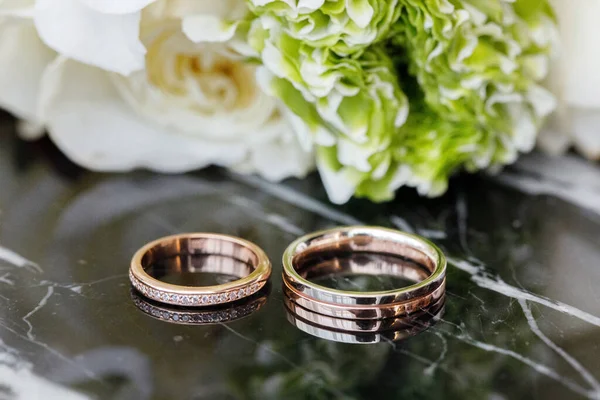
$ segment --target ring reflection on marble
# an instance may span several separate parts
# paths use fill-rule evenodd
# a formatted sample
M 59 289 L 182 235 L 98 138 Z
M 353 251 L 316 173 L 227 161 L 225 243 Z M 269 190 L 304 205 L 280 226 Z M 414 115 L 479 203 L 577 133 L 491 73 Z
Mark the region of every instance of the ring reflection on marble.
M 264 291 L 234 303 L 227 305 L 216 306 L 200 310 L 196 309 L 173 306 L 155 302 L 151 300 L 147 300 L 136 291 L 132 289 L 131 297 L 134 304 L 139 309 L 146 314 L 156 319 L 175 324 L 194 325 L 210 325 L 236 321 L 248 316 L 263 307 L 267 300 L 267 295 Z
M 243 239 L 227 235 L 211 233 L 189 233 L 169 236 L 150 242 L 136 252 L 131 261 L 129 276 L 133 287 L 144 296 L 162 303 L 190 307 L 204 307 L 236 301 L 255 294 L 267 283 L 271 273 L 271 263 L 263 250 L 253 243 Z M 171 268 L 180 273 L 185 271 L 194 272 L 200 271 L 232 275 L 240 278 L 227 283 L 210 286 L 186 286 L 167 283 L 158 279 L 149 272 L 155 264 L 166 260 L 171 261 Z M 197 266 L 192 260 L 199 256 L 204 257 L 204 262 Z
M 359 344 L 365 344 L 382 342 L 399 341 L 416 335 L 426 330 L 438 322 L 442 317 L 445 310 L 445 298 L 442 298 L 435 303 L 425 308 L 420 312 L 404 318 L 392 318 L 380 325 L 381 330 L 371 323 L 377 321 L 365 321 L 369 323 L 365 326 L 363 321 L 356 321 L 333 318 L 321 315 L 301 308 L 288 298 L 285 302 L 285 306 L 288 321 L 302 331 L 313 336 L 327 340 L 337 342 Z
M 294 301 L 299 302 L 303 307 L 328 316 L 348 318 L 382 318 L 407 314 L 434 302 L 443 296 L 445 289 L 446 261 L 445 257 L 439 248 L 427 240 L 418 236 L 386 228 L 361 226 L 350 226 L 315 232 L 299 238 L 288 246 L 283 257 L 283 271 L 284 289 Z M 360 274 L 404 276 L 416 283 L 409 286 L 390 290 L 362 292 L 334 289 L 314 283 L 310 280 L 308 272 L 313 264 L 320 263 L 329 267 L 325 272 L 331 274 L 346 272 Z M 393 256 L 411 263 L 412 267 L 407 267 L 404 263 L 388 264 L 344 262 L 323 263 L 324 259 L 347 255 L 374 254 Z
M 427 307 L 424 307 L 410 315 L 406 315 L 401 317 L 367 320 L 337 318 L 324 315 L 302 307 L 286 296 L 284 302 L 288 311 L 301 319 L 319 326 L 347 332 L 380 332 L 388 330 L 405 329 L 414 327 L 414 323 L 421 318 L 429 319 L 430 315 L 436 315 L 440 309 L 444 307 L 445 303 L 445 296 L 439 299 Z

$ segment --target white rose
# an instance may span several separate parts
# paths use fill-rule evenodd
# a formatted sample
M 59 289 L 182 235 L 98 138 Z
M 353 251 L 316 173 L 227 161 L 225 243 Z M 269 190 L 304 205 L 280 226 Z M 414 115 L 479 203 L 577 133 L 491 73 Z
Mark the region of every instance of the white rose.
M 261 91 L 256 82 L 254 66 L 245 62 L 233 49 L 228 39 L 232 38 L 236 23 L 222 23 L 222 18 L 239 20 L 247 11 L 242 0 L 230 0 L 227 8 L 216 6 L 212 0 L 160 0 L 141 11 L 128 2 L 89 0 L 51 0 L 54 7 L 59 4 L 64 15 L 78 15 L 72 11 L 87 7 L 86 15 L 98 21 L 94 26 L 99 29 L 106 15 L 124 18 L 123 32 L 130 32 L 129 23 L 137 28 L 137 40 L 143 49 L 142 69 L 137 68 L 135 63 L 112 65 L 111 60 L 115 52 L 95 57 L 89 49 L 81 52 L 79 47 L 66 47 L 56 41 L 45 36 L 39 22 L 48 16 L 49 2 L 37 0 L 34 19 L 42 40 L 52 45 L 61 54 L 45 69 L 37 108 L 51 138 L 66 155 L 81 165 L 94 170 L 122 171 L 140 167 L 167 172 L 180 172 L 213 164 L 230 167 L 241 172 L 256 172 L 269 179 L 278 180 L 290 176 L 302 176 L 312 168 L 312 156 L 300 148 L 285 115 L 286 111 L 273 99 Z M 121 38 L 127 42 L 127 36 L 105 35 L 106 29 L 76 31 L 68 18 L 64 24 L 53 22 L 52 35 L 62 28 L 62 37 L 79 37 L 81 43 L 89 42 L 92 48 L 102 42 L 95 50 L 100 53 L 105 46 L 119 49 Z M 183 33 L 183 23 L 187 24 L 190 36 L 194 36 L 194 21 L 205 21 L 203 39 L 216 41 L 194 43 Z M 138 52 L 135 44 L 129 54 L 132 61 Z M 139 6 L 146 6 L 150 1 L 137 1 Z M 125 9 L 118 7 L 125 2 L 131 7 Z M 104 8 L 96 10 L 93 6 L 101 3 Z M 137 15 L 137 20 L 129 20 L 130 15 Z M 32 48 L 20 49 L 29 53 Z M 73 8 L 68 12 L 67 2 Z
M 561 37 L 561 53 L 557 63 L 552 66 L 549 86 L 559 97 L 559 109 L 550 122 L 549 126 L 540 136 L 539 144 L 542 148 L 553 153 L 564 152 L 572 143 L 582 154 L 591 159 L 600 160 L 600 72 L 600 55 L 598 17 L 600 13 L 600 0 L 554 0 L 553 2 L 559 22 Z

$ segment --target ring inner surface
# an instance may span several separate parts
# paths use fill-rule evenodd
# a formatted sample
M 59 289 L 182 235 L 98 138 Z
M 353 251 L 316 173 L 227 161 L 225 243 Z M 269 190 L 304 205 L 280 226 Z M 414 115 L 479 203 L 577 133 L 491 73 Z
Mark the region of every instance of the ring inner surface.
M 367 235 L 353 236 L 342 236 L 337 232 L 332 234 L 320 236 L 303 245 L 292 259 L 292 265 L 301 277 L 310 281 L 333 289 L 367 291 L 391 290 L 408 286 L 426 279 L 432 274 L 436 267 L 434 260 L 422 251 L 412 246 L 385 238 L 379 238 Z
M 250 249 L 238 243 L 219 238 L 176 238 L 161 242 L 147 251 L 143 256 L 141 262 L 143 268 L 149 275 L 166 283 L 187 286 L 211 286 L 230 282 L 247 276 L 254 271 L 258 262 L 258 256 Z

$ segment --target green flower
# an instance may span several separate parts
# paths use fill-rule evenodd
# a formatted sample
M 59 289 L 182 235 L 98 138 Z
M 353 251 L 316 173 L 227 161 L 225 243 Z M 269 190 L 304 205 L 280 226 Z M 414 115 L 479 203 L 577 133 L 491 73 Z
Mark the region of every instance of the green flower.
M 290 17 L 284 12 L 260 18 L 253 23 L 248 35 L 249 41 L 263 62 L 265 87 L 286 104 L 294 115 L 293 119 L 304 144 L 316 147 L 318 167 L 332 201 L 342 203 L 354 195 L 380 201 L 392 199 L 396 189 L 404 185 L 416 187 L 422 195 L 435 196 L 445 192 L 449 177 L 460 168 L 472 171 L 497 167 L 514 161 L 519 153 L 531 150 L 543 120 L 555 107 L 554 98 L 537 83 L 546 75 L 556 27 L 552 11 L 546 0 L 452 0 L 402 0 L 394 9 L 399 19 L 379 37 L 380 42 L 346 55 L 337 50 L 338 41 L 332 45 L 312 41 L 289 28 Z
M 555 28 L 553 13 L 547 2 L 538 0 L 518 0 L 513 3 L 496 0 L 431 1 L 403 0 L 405 6 L 397 23 L 398 33 L 391 41 L 390 52 L 404 54 L 399 62 L 408 64 L 409 74 L 415 77 L 431 114 L 443 121 L 473 127 L 479 139 L 471 151 L 475 157 L 486 147 L 491 154 L 488 164 L 481 159 L 469 163 L 471 167 L 514 162 L 519 151 L 530 151 L 534 145 L 536 136 L 544 117 L 552 111 L 555 105 L 552 95 L 536 83 L 546 76 Z M 443 132 L 436 128 L 437 135 L 443 136 Z
M 278 31 L 267 31 L 256 25 L 250 35 L 255 48 L 260 54 L 266 68 L 262 72 L 262 81 L 266 89 L 285 103 L 296 117 L 291 117 L 303 143 L 317 148 L 317 163 L 332 202 L 345 203 L 366 182 L 372 180 L 382 182 L 391 167 L 394 137 L 399 127 L 405 122 L 408 111 L 408 100 L 400 89 L 392 60 L 381 46 L 372 46 L 357 56 L 341 57 L 329 49 L 315 48 Z M 386 194 L 376 195 L 370 190 L 372 198 L 383 200 L 391 197 L 394 189 L 400 186 L 402 182 L 392 189 L 386 184 Z
M 398 18 L 400 9 L 398 0 L 247 0 L 252 10 L 262 18 L 272 20 L 271 24 L 279 24 L 285 33 L 313 47 L 327 48 L 340 55 L 348 55 L 360 50 L 384 38 L 392 25 Z

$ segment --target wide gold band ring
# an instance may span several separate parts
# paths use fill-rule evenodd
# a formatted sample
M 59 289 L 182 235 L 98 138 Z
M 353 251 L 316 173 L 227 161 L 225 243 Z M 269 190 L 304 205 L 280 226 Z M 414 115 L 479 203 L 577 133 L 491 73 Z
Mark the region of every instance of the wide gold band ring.
M 132 285 L 144 296 L 159 302 L 187 307 L 208 306 L 227 303 L 247 297 L 259 291 L 267 282 L 271 273 L 271 264 L 264 251 L 254 244 L 243 239 L 226 235 L 210 233 L 189 233 L 165 237 L 149 243 L 137 251 L 132 259 L 129 274 Z M 165 272 L 165 264 L 169 273 L 204 272 L 220 273 L 237 277 L 239 279 L 227 283 L 210 286 L 186 286 L 167 283 L 159 279 Z M 162 269 L 156 265 L 163 265 Z
M 410 313 L 438 301 L 444 294 L 446 267 L 446 259 L 439 248 L 427 240 L 418 236 L 390 229 L 378 227 L 351 226 L 337 228 L 313 233 L 299 238 L 286 249 L 283 258 L 283 275 L 285 291 L 290 298 L 311 311 L 338 318 L 356 318 L 373 319 L 391 317 Z M 320 263 L 328 266 L 330 274 L 343 272 L 379 275 L 394 275 L 406 277 L 416 283 L 409 286 L 391 290 L 366 292 L 339 290 L 313 283 L 310 279 L 314 265 Z M 344 263 L 323 261 L 350 254 L 354 255 L 367 254 L 375 254 L 394 257 L 404 260 L 412 266 L 408 267 L 402 263 L 385 265 L 369 263 L 363 265 L 355 262 Z

